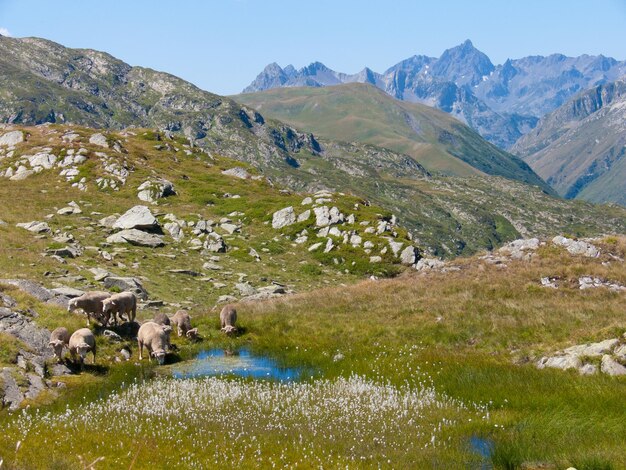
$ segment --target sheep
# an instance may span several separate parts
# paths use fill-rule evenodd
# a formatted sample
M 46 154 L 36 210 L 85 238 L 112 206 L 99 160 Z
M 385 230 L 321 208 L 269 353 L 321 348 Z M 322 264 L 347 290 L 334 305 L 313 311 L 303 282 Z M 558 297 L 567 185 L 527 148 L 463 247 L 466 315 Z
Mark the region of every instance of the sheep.
M 87 325 L 90 326 L 90 316 L 92 315 L 105 326 L 108 322 L 108 316 L 105 315 L 103 311 L 103 306 L 102 302 L 110 297 L 111 293 L 100 291 L 91 291 L 93 292 L 88 292 L 79 297 L 71 299 L 68 304 L 68 312 L 71 312 L 77 309 L 82 309 L 87 316 Z
M 141 325 L 137 337 L 139 352 L 139 360 L 143 360 L 143 347 L 145 345 L 149 353 L 149 358 L 154 357 L 156 358 L 159 365 L 164 364 L 165 356 L 169 347 L 169 334 L 171 331 L 171 327 L 167 325 L 160 325 L 154 322 L 149 321 Z
M 93 354 L 93 364 L 95 364 L 96 358 L 96 345 L 95 336 L 89 328 L 82 328 L 73 333 L 69 340 L 69 350 L 73 361 L 76 362 L 76 356 L 78 355 L 80 364 L 82 368 L 87 352 L 91 351 Z
M 48 345 L 53 348 L 54 352 L 57 357 L 58 362 L 61 363 L 63 359 L 62 355 L 64 347 L 68 347 L 70 336 L 69 331 L 64 327 L 59 327 L 52 331 Z
M 233 333 L 237 331 L 235 325 L 237 318 L 237 313 L 235 308 L 231 305 L 227 305 L 221 310 L 220 314 L 221 330 L 227 334 Z
M 137 305 L 137 299 L 134 293 L 130 292 L 120 292 L 122 293 L 115 294 L 102 301 L 103 309 L 103 313 L 106 315 L 112 315 L 115 324 L 117 325 L 117 317 L 122 321 L 122 314 L 126 314 L 129 321 L 134 321 L 136 315 Z
M 166 314 L 162 313 L 158 313 L 154 318 L 153 322 L 162 325 L 170 325 L 171 323 L 169 318 Z
M 177 330 L 178 336 L 188 336 L 188 331 L 192 330 L 191 325 L 191 318 L 187 312 L 183 310 L 178 310 L 171 319 L 171 323 L 177 326 Z M 196 333 L 197 335 L 197 328 Z

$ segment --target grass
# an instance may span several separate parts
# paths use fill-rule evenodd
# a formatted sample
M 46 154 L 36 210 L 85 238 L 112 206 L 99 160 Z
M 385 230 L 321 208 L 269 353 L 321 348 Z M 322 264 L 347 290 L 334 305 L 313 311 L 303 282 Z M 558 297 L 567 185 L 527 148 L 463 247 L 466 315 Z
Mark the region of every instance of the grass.
M 1 412 L 0 456 L 8 468 L 52 468 L 85 467 L 102 456 L 94 468 L 165 468 L 197 466 L 268 467 L 272 465 L 350 467 L 480 467 L 482 458 L 471 449 L 470 438 L 479 436 L 493 443 L 492 463 L 499 468 L 519 468 L 523 465 L 624 467 L 625 415 L 621 405 L 626 386 L 623 379 L 535 369 L 534 359 L 570 345 L 620 336 L 626 330 L 622 294 L 600 289 L 578 290 L 576 278 L 589 274 L 626 284 L 626 268 L 606 253 L 625 258 L 626 240 L 617 234 L 600 243 L 604 255 L 598 259 L 574 258 L 559 248 L 542 247 L 531 262 L 512 261 L 500 269 L 475 257 L 455 259 L 456 271 L 422 274 L 398 268 L 387 258 L 378 267 L 396 278 L 363 281 L 371 272 L 361 253 L 346 246 L 328 256 L 293 243 L 294 236 L 306 227 L 311 243 L 318 240 L 312 228 L 302 223 L 278 231 L 271 228 L 271 213 L 291 204 L 299 213 L 304 195 L 278 191 L 264 181 L 242 181 L 220 174 L 236 162 L 197 151 L 188 157 L 182 150 L 154 150 L 155 136 L 139 134 L 122 140 L 128 152 L 122 158 L 135 168 L 120 191 L 98 191 L 91 180 L 85 193 L 45 173 L 0 186 L 0 197 L 28 200 L 29 204 L 6 204 L 0 233 L 0 270 L 12 276 L 41 280 L 48 288 L 60 284 L 86 289 L 99 288 L 88 268 L 101 267 L 120 275 L 141 276 L 151 298 L 164 300 L 166 314 L 186 305 L 204 341 L 195 344 L 173 337 L 179 351 L 169 362 L 192 358 L 201 348 L 247 348 L 276 358 L 282 365 L 317 370 L 316 378 L 291 387 L 240 380 L 187 381 L 153 380 L 155 366 L 138 365 L 135 344 L 131 362 L 115 363 L 120 345 L 98 337 L 98 367 L 87 366 L 83 373 L 66 377 L 67 391 L 57 400 L 48 395 L 32 402 L 29 410 L 12 414 Z M 179 194 L 152 207 L 156 213 L 172 213 L 188 221 L 229 217 L 242 222 L 242 233 L 224 237 L 232 250 L 219 256 L 222 270 L 204 273 L 214 281 L 168 273 L 169 268 L 185 268 L 200 271 L 208 257 L 188 249 L 187 239 L 158 249 L 105 246 L 106 232 L 96 224 L 100 218 L 138 204 L 135 187 L 154 174 L 168 178 Z M 281 299 L 238 306 L 240 334 L 230 338 L 219 332 L 218 310 L 212 308 L 218 296 L 233 292 L 242 272 L 254 286 L 279 281 L 301 293 Z M 50 234 L 39 238 L 15 227 L 14 223 L 41 219 L 74 199 L 84 213 L 48 219 L 53 230 L 70 231 L 85 248 L 84 255 L 61 264 L 40 254 L 54 243 Z M 38 323 L 51 329 L 62 325 L 74 330 L 85 325 L 84 317 L 35 300 L 6 285 L 0 287 L 19 302 L 19 308 L 36 310 Z M 391 211 L 351 195 L 336 195 L 334 203 L 346 214 L 353 213 L 372 224 Z M 44 146 L 64 129 L 54 126 L 33 128 L 28 146 Z M 491 226 L 500 235 L 480 238 L 494 246 L 517 233 L 504 220 L 495 217 Z M 555 276 L 568 280 L 559 290 L 540 288 L 540 277 Z M 15 356 L 16 345 L 0 339 L 8 365 Z M 438 198 L 452 190 L 443 183 L 427 197 Z M 105 249 L 115 256 L 108 262 L 89 246 Z M 138 318 L 150 319 L 156 310 L 142 309 Z M 248 256 L 250 246 L 261 255 L 261 263 Z M 91 164 L 92 178 L 101 175 L 101 165 Z M 181 399 L 197 392 L 199 398 L 188 405 Z M 76 127 L 84 143 L 92 131 Z M 456 223 L 441 214 L 435 217 L 441 224 Z M 524 212 L 531 203 L 514 195 Z M 535 222 L 552 227 L 551 215 Z M 473 186 L 476 204 L 485 193 Z M 241 195 L 241 199 L 223 198 L 225 192 Z M 380 396 L 389 398 L 388 406 L 374 401 Z M 398 239 L 404 239 L 408 232 L 398 227 Z M 211 282 L 224 282 L 228 287 L 216 289 Z M 424 221 L 424 231 L 435 231 Z M 235 210 L 245 215 L 227 216 Z M 428 210 L 415 203 L 415 210 Z

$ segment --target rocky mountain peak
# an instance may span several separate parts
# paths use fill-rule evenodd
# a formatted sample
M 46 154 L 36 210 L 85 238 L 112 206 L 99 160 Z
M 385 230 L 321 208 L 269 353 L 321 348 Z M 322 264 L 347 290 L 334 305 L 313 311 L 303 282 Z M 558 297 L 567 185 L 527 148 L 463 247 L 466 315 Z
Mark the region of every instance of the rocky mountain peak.
M 436 76 L 449 80 L 460 86 L 467 85 L 472 86 L 482 81 L 483 77 L 489 75 L 495 68 L 491 62 L 487 55 L 475 48 L 470 40 L 466 40 L 465 42 L 458 46 L 446 50 L 439 59 L 432 65 L 432 73 Z

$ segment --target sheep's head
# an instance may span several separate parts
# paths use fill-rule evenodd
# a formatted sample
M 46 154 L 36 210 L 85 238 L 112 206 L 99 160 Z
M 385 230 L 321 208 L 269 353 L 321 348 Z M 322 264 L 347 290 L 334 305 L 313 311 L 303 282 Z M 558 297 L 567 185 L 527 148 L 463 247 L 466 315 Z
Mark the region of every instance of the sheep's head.
M 163 365 L 165 360 L 166 352 L 164 349 L 157 349 L 159 350 L 154 350 L 151 354 L 157 361 L 159 365 Z
M 60 357 L 63 349 L 64 343 L 62 340 L 57 339 L 55 340 L 50 341 L 48 345 L 53 349 L 56 355 Z
M 76 298 L 72 299 L 68 302 L 67 312 L 71 312 L 77 308 L 77 302 Z
M 220 330 L 222 331 L 228 335 L 231 334 L 235 333 L 237 330 L 237 328 L 231 325 L 226 325 Z
M 107 313 L 113 311 L 116 307 L 115 301 L 111 299 L 106 299 L 102 301 L 102 309 L 103 313 Z
M 197 339 L 198 335 L 198 329 L 196 328 L 195 328 L 188 330 L 186 333 L 186 337 L 189 339 Z
M 163 331 L 168 335 L 171 333 L 172 329 L 173 328 L 169 325 L 161 325 Z
M 92 349 L 91 346 L 84 342 L 76 346 L 76 350 L 81 359 L 81 361 L 84 361 L 87 353 Z

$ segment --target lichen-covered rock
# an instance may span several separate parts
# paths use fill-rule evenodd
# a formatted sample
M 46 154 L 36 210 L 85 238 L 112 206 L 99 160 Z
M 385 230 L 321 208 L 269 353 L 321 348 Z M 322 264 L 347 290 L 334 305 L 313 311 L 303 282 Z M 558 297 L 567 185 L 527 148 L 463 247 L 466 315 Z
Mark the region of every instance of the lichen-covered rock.
M 24 135 L 22 131 L 16 131 L 11 131 L 0 136 L 0 146 L 6 146 L 11 147 L 16 145 L 24 141 Z
M 110 236 L 105 240 L 109 243 L 126 243 L 137 246 L 141 246 L 154 248 L 164 246 L 165 242 L 161 236 L 135 229 L 127 229 L 116 233 Z
M 159 199 L 168 197 L 176 194 L 173 183 L 165 179 L 148 180 L 142 183 L 138 188 L 138 198 L 143 201 L 154 203 Z
M 587 242 L 580 240 L 575 240 L 571 239 L 561 236 L 557 236 L 552 239 L 552 244 L 563 247 L 572 255 L 581 255 L 587 257 L 598 257 L 600 253 L 599 249 L 593 245 Z
M 621 364 L 609 355 L 607 354 L 602 357 L 601 364 L 601 371 L 606 374 L 612 376 L 619 376 L 626 375 L 626 367 Z
M 419 252 L 417 248 L 413 246 L 407 246 L 400 254 L 400 262 L 404 265 L 410 266 L 415 264 L 419 258 Z
M 555 368 L 563 370 L 572 369 L 579 369 L 582 365 L 580 357 L 576 355 L 561 355 L 563 356 L 543 357 L 538 361 L 537 366 L 539 369 L 548 368 Z
M 293 207 L 289 206 L 274 213 L 272 220 L 272 227 L 275 229 L 279 229 L 296 223 L 296 216 Z
M 159 228 L 159 223 L 153 215 L 148 207 L 140 205 L 137 205 L 130 209 L 125 213 L 113 224 L 113 228 L 118 229 L 123 229 L 154 230 Z
M 105 148 L 109 148 L 109 146 L 106 137 L 102 134 L 100 133 L 96 133 L 91 136 L 89 140 L 89 143 L 95 145 Z
M 37 221 L 31 221 L 33 222 L 21 223 L 16 224 L 17 227 L 23 228 L 34 233 L 38 233 L 51 232 L 49 225 L 45 222 Z
M 104 279 L 104 286 L 108 289 L 117 288 L 122 291 L 126 291 L 133 292 L 139 299 L 144 300 L 148 299 L 148 294 L 144 287 L 139 279 L 132 277 L 123 277 L 109 276 Z

